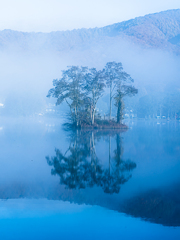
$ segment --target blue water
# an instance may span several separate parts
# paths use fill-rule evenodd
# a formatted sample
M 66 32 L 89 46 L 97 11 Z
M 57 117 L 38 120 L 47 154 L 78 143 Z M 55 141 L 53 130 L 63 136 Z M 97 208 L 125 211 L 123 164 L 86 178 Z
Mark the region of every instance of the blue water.
M 61 202 L 48 201 L 43 199 L 39 200 L 29 200 L 8 200 L 5 204 L 1 201 L 1 212 L 3 207 L 3 217 L 0 218 L 0 231 L 1 239 L 53 239 L 132 239 L 179 239 L 180 229 L 171 227 L 172 228 L 165 227 L 161 225 L 145 222 L 135 218 L 130 217 L 120 213 L 96 206 L 78 205 L 60 201 Z
M 106 133 L 94 133 L 89 135 L 80 133 L 69 133 L 63 129 L 60 119 L 28 119 L 23 118 L 19 119 L 1 119 L 0 124 L 0 226 L 0 239 L 112 239 L 180 239 L 180 198 L 179 194 L 180 180 L 179 174 L 180 170 L 180 123 L 175 121 L 168 122 L 142 121 L 128 122 L 129 130 L 125 132 L 112 134 Z M 47 158 L 52 159 L 57 155 L 55 149 L 59 149 L 65 160 L 48 165 Z M 78 165 L 73 162 L 71 156 L 74 156 Z M 59 167 L 67 169 L 63 174 Z M 128 168 L 130 161 L 132 167 L 129 171 Z M 79 140 L 83 135 L 83 141 Z M 85 169 L 89 169 L 88 175 Z M 120 162 L 117 168 L 117 161 Z M 50 173 L 54 169 L 54 174 Z

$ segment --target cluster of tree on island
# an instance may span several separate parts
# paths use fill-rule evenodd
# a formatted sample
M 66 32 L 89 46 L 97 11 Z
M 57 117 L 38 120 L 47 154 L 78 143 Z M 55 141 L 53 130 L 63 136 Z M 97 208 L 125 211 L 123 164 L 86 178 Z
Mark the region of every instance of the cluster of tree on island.
M 59 149 L 55 149 L 55 156 L 51 157 L 47 156 L 46 159 L 48 164 L 52 166 L 51 173 L 53 175 L 58 175 L 60 178 L 60 183 L 64 185 L 69 189 L 83 189 L 87 187 L 92 187 L 97 186 L 102 188 L 105 193 L 113 194 L 114 193 L 119 193 L 121 186 L 128 181 L 131 177 L 131 173 L 136 167 L 136 163 L 129 159 L 125 160 L 123 159 L 123 155 L 122 138 L 119 130 L 108 130 L 86 131 L 78 130 L 75 132 L 71 132 L 70 141 L 69 147 L 65 153 L 62 153 Z M 98 140 L 102 137 L 104 138 L 109 142 L 108 165 L 105 164 L 105 159 L 99 159 L 96 153 L 96 140 Z M 111 150 L 111 140 L 115 137 L 116 146 L 112 155 Z
M 138 91 L 133 85 L 132 87 L 133 80 L 130 75 L 123 71 L 122 63 L 108 62 L 102 70 L 98 70 L 95 68 L 72 66 L 66 70 L 62 71 L 62 78 L 53 80 L 53 84 L 54 88 L 50 89 L 48 93 L 47 97 L 51 96 L 57 98 L 56 106 L 60 104 L 64 101 L 66 102 L 70 109 L 70 118 L 72 125 L 78 128 L 84 126 L 90 126 L 108 124 L 115 124 L 115 121 L 112 121 L 111 117 L 112 107 L 112 101 L 114 98 L 114 102 L 117 109 L 116 120 L 117 126 L 122 124 L 124 104 L 123 99 L 126 96 L 132 96 L 138 93 Z M 101 117 L 97 112 L 97 106 L 98 100 L 102 97 L 106 87 L 109 88 L 109 121 L 103 121 Z

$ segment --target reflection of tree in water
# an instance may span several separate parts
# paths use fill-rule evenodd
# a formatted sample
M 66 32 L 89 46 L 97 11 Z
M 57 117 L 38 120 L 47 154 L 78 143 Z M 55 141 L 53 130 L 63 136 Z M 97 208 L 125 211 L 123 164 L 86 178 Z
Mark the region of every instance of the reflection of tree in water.
M 93 131 L 86 132 L 80 131 L 75 132 L 77 133 L 72 134 L 69 147 L 64 155 L 59 149 L 55 149 L 56 156 L 50 158 L 46 157 L 48 164 L 53 167 L 51 171 L 52 175 L 60 175 L 60 184 L 65 184 L 69 189 L 83 188 L 97 186 L 101 186 L 105 193 L 119 193 L 121 185 L 128 181 L 131 176 L 130 172 L 136 167 L 135 163 L 129 160 L 126 161 L 122 160 L 123 151 L 122 144 L 122 139 L 119 132 L 114 133 L 116 136 L 116 148 L 113 157 L 111 157 L 111 139 L 113 135 L 109 132 Z M 104 169 L 97 156 L 96 153 L 95 143 L 103 136 L 108 137 L 109 145 L 109 167 Z
M 109 135 L 109 169 L 107 169 L 104 171 L 103 182 L 103 186 L 104 192 L 109 193 L 118 193 L 120 190 L 120 186 L 129 180 L 131 177 L 130 171 L 132 171 L 136 166 L 136 164 L 130 160 L 128 160 L 124 161 L 122 158 L 123 154 L 122 139 L 120 135 L 120 134 L 117 133 L 116 136 L 116 148 L 114 151 L 114 155 L 112 160 L 111 157 L 111 138 Z M 114 163 L 112 167 L 111 165 L 111 161 L 112 162 Z

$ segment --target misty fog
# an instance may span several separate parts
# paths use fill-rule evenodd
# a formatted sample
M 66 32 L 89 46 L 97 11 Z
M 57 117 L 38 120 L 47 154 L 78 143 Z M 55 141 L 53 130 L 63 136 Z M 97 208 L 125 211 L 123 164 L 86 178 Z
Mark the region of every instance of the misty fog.
M 145 16 L 100 28 L 71 30 L 46 33 L 24 32 L 9 30 L 0 31 L 0 160 L 0 204 L 1 216 L 0 239 L 43 239 L 72 239 L 72 237 L 79 239 L 120 239 L 179 239 L 180 229 L 180 198 L 179 194 L 180 182 L 179 176 L 180 168 L 180 67 L 180 9 Z
M 33 115 L 45 111 L 47 104 L 56 102 L 52 99 L 46 99 L 47 92 L 52 86 L 52 80 L 61 78 L 61 71 L 67 69 L 67 66 L 83 66 L 94 67 L 101 70 L 107 62 L 111 61 L 122 62 L 125 72 L 129 73 L 134 80 L 134 85 L 139 91 L 138 96 L 134 97 L 137 100 L 132 100 L 138 102 L 141 97 L 148 95 L 159 96 L 160 94 L 179 93 L 180 85 L 179 81 L 180 69 L 179 70 L 180 57 L 174 53 L 141 46 L 133 43 L 129 40 L 123 39 L 119 37 L 104 38 L 97 39 L 91 42 L 84 43 L 83 47 L 66 48 L 58 51 L 55 47 L 52 51 L 52 46 L 44 50 L 38 50 L 31 45 L 26 46 L 25 50 L 12 44 L 7 48 L 0 50 L 0 60 L 1 68 L 0 77 L 1 81 L 0 96 L 0 102 L 5 105 L 0 110 L 3 114 L 18 115 Z M 39 43 L 35 41 L 34 45 L 39 46 L 42 40 Z M 106 90 L 105 95 L 109 94 Z M 105 112 L 109 111 L 106 107 Z M 130 108 L 133 108 L 130 102 Z

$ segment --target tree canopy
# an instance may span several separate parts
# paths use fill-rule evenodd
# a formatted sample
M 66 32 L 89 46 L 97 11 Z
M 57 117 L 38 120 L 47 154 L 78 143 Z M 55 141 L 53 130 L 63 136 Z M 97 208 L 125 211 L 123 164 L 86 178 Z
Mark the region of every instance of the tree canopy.
M 95 68 L 72 66 L 67 69 L 62 71 L 62 78 L 53 80 L 53 84 L 54 88 L 50 89 L 48 93 L 47 97 L 51 96 L 57 98 L 56 105 L 60 105 L 64 100 L 69 107 L 70 111 L 70 118 L 73 126 L 77 127 L 88 126 L 93 126 L 99 124 L 101 125 L 109 122 L 102 120 L 102 116 L 98 113 L 97 108 L 97 104 L 100 98 L 103 96 L 105 88 L 109 88 L 110 101 L 109 102 L 109 121 L 111 121 L 111 116 L 112 102 L 113 98 L 117 109 L 116 120 L 117 124 L 121 124 L 123 117 L 123 111 L 124 105 L 123 100 L 124 96 L 131 96 L 136 95 L 138 91 L 133 85 L 132 87 L 133 80 L 130 75 L 123 71 L 122 63 L 108 62 L 103 70 L 98 70 Z

